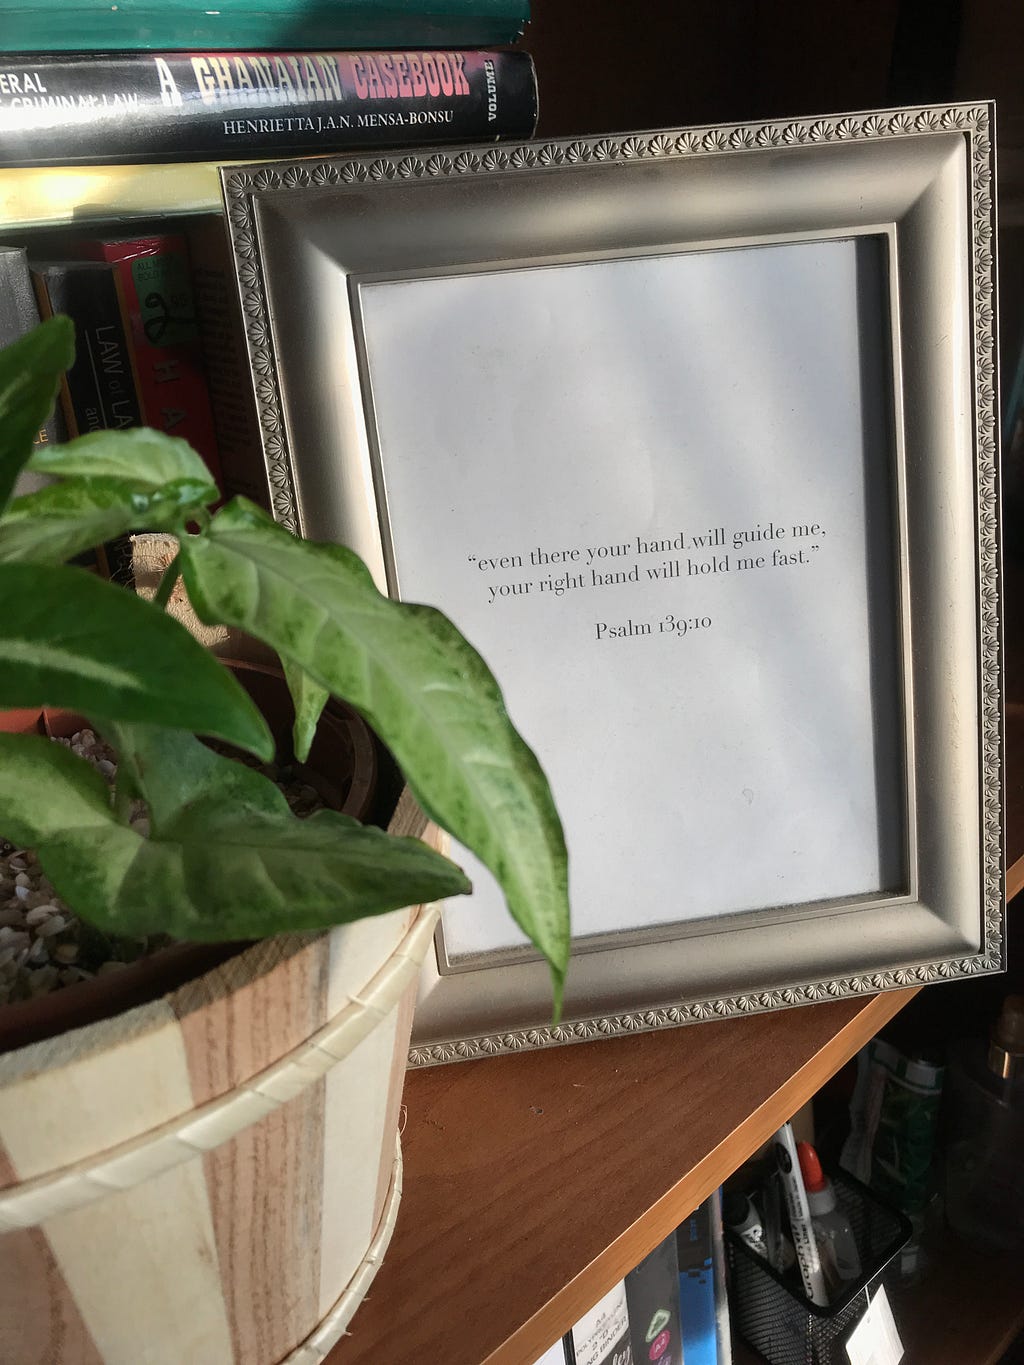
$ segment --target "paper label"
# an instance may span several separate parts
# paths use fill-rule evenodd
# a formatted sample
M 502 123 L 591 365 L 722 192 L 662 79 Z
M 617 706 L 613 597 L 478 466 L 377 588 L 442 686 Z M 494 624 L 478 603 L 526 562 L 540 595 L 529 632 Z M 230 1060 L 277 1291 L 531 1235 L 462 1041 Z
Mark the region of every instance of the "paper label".
M 632 1365 L 632 1355 L 629 1335 L 627 1301 L 624 1281 L 620 1282 L 573 1326 L 571 1333 L 576 1365 Z
M 866 491 L 888 486 L 887 426 L 864 416 L 877 410 L 884 377 L 864 360 L 864 307 L 882 308 L 882 265 L 872 245 L 852 239 L 749 247 L 366 283 L 359 290 L 397 588 L 401 597 L 438 606 L 470 637 L 501 683 L 510 713 L 540 758 L 559 800 L 572 862 L 574 934 L 582 938 L 902 886 L 902 841 L 878 833 L 899 830 L 900 764 L 880 763 L 879 716 L 899 710 L 896 681 L 878 673 L 882 594 L 865 592 L 885 558 L 871 549 L 873 528 L 889 514 Z M 461 848 L 458 856 L 474 882 L 472 904 L 444 907 L 444 944 L 451 960 L 522 944 L 491 874 Z M 771 377 L 752 395 L 748 376 L 765 373 L 765 327 L 785 316 L 785 348 L 772 352 Z M 622 855 L 622 809 L 629 809 L 629 857 Z
M 884 1287 L 880 1286 L 863 1317 L 857 1325 L 846 1344 L 846 1349 L 851 1365 L 895 1365 L 903 1359 L 904 1351 Z

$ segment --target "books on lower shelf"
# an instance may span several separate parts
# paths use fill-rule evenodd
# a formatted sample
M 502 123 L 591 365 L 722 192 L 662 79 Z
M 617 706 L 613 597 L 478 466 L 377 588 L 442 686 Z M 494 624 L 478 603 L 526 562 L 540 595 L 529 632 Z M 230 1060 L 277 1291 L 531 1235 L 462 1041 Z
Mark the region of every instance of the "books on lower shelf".
M 668 1236 L 533 1365 L 732 1365 L 722 1234 L 720 1193 L 716 1191 L 682 1225 Z
M 537 121 L 537 86 L 532 58 L 526 52 L 472 49 L 371 51 L 319 50 L 72 54 L 20 53 L 0 57 L 0 165 L 23 166 L 263 159 L 404 146 L 531 137 Z
M 132 368 L 138 395 L 142 424 L 184 439 L 201 455 L 219 486 L 222 480 L 212 409 L 206 379 L 202 343 L 197 320 L 188 244 L 183 233 L 159 233 L 120 238 L 87 238 L 74 244 L 75 256 L 108 263 L 112 267 L 130 349 Z
M 59 440 L 97 430 L 146 425 L 187 440 L 205 460 L 217 482 L 221 482 L 219 450 L 208 384 L 204 328 L 212 329 L 206 347 L 225 367 L 242 344 L 240 323 L 222 275 L 219 279 L 221 317 L 216 317 L 209 282 L 205 282 L 203 326 L 197 308 L 189 240 L 185 232 L 158 232 L 126 237 L 60 237 L 0 247 L 0 341 L 5 343 L 36 325 L 42 316 L 63 313 L 72 317 L 76 328 L 76 360 L 64 383 L 63 422 L 48 439 Z M 249 373 L 240 374 L 236 365 L 218 376 L 227 419 L 232 386 L 250 385 Z M 204 245 L 203 226 L 215 240 L 225 232 L 223 221 L 213 220 L 195 230 L 206 260 L 213 248 Z M 252 453 L 257 434 L 250 425 L 244 433 Z
M 187 241 L 183 233 L 157 233 L 126 238 L 38 238 L 30 244 L 0 246 L 0 340 L 9 341 L 34 327 L 41 318 L 63 313 L 75 324 L 75 360 L 61 384 L 60 404 L 42 439 L 62 440 L 95 432 L 146 425 L 187 440 L 203 457 L 219 485 L 223 487 Z M 130 574 L 130 562 L 120 542 L 110 542 L 89 563 L 108 575 L 120 578 Z M 33 492 L 47 481 L 23 474 L 16 488 L 18 496 Z M 238 380 L 219 372 L 224 390 Z M 98 539 L 105 533 L 97 522 Z M 223 234 L 222 221 L 213 226 Z
M 266 49 L 282 46 L 326 45 L 344 47 L 485 47 L 512 43 L 520 36 L 529 17 L 529 0 L 335 0 L 329 5 L 311 5 L 302 0 L 221 0 L 217 8 L 187 0 L 93 0 L 35 0 L 30 4 L 18 4 L 5 10 L 0 46 L 1 51 L 31 51 L 39 49 L 74 51 L 229 48 L 243 46 Z

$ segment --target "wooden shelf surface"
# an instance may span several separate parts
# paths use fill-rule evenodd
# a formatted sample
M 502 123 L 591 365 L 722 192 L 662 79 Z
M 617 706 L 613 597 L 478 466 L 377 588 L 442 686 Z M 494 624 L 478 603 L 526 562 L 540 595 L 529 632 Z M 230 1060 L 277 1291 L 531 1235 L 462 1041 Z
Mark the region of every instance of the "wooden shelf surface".
M 406 1080 L 405 1177 L 397 1228 L 381 1269 L 342 1342 L 328 1356 L 328 1365 L 366 1365 L 384 1359 L 438 1362 L 451 1365 L 529 1365 L 750 1155 L 915 994 L 903 991 L 412 1072 Z
M 893 1306 L 906 1350 L 903 1365 L 997 1365 L 1024 1326 L 1024 1259 L 1018 1255 L 980 1252 L 966 1246 L 951 1234 L 946 1235 L 924 1280 L 905 1292 L 893 1294 Z

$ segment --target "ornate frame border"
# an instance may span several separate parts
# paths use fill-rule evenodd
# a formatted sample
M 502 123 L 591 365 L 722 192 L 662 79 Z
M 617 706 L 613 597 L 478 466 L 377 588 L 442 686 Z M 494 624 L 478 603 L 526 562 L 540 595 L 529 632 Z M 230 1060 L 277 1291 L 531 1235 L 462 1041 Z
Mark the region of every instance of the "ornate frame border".
M 552 167 L 568 164 L 704 157 L 762 149 L 854 142 L 958 132 L 967 140 L 970 184 L 971 294 L 975 348 L 974 419 L 978 497 L 977 551 L 982 741 L 984 939 L 980 953 L 938 963 L 926 961 L 898 969 L 733 996 L 704 998 L 687 1004 L 591 1018 L 558 1026 L 498 1032 L 457 1042 L 411 1048 L 409 1064 L 420 1066 L 633 1033 L 674 1025 L 747 1014 L 1000 971 L 1005 965 L 1003 833 L 1000 777 L 1003 768 L 1001 594 L 996 386 L 993 109 L 985 104 L 971 103 L 837 116 L 529 142 L 310 160 L 222 170 L 221 174 L 258 409 L 273 513 L 287 528 L 299 530 L 294 476 L 287 440 L 254 215 L 253 195 L 268 191 L 294 191 L 354 183 L 423 178 L 459 178 L 508 169 Z

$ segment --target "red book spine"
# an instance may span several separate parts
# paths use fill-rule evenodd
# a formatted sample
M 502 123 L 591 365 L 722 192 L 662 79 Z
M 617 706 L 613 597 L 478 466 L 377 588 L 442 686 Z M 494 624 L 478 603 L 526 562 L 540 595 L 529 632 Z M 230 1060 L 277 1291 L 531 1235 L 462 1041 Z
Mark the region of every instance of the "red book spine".
M 187 242 L 182 234 L 162 234 L 143 238 L 90 240 L 77 244 L 78 255 L 108 262 L 114 266 L 144 425 L 187 440 L 203 458 L 217 484 L 221 487 L 221 471 L 192 287 Z

